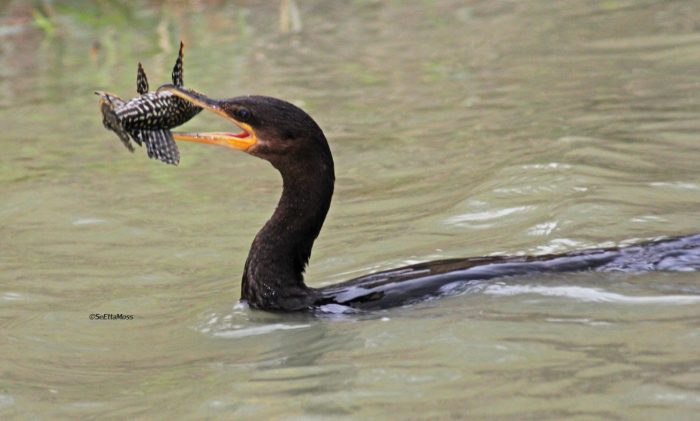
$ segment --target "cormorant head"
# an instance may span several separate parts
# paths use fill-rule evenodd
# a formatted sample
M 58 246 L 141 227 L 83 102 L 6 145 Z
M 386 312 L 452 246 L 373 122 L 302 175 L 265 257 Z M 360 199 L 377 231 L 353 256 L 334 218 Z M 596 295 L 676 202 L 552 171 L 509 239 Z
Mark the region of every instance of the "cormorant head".
M 285 169 L 291 163 L 298 163 L 317 157 L 330 158 L 330 151 L 322 130 L 308 114 L 293 104 L 279 99 L 265 96 L 242 96 L 229 99 L 213 99 L 191 90 L 171 85 L 163 85 L 157 92 L 167 91 L 200 107 L 218 114 L 238 127 L 241 133 L 218 132 L 192 133 L 173 132 L 175 140 L 180 140 L 219 145 L 240 150 L 267 160 L 280 170 Z

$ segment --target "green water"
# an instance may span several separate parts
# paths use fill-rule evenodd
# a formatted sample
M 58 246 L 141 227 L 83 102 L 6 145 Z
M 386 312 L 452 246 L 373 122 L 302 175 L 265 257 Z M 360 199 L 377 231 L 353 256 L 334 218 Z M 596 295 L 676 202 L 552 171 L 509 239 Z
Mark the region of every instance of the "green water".
M 94 90 L 108 90 L 128 98 L 135 94 L 136 62 L 142 61 L 153 87 L 168 81 L 179 39 L 186 42 L 185 84 L 217 98 L 252 93 L 282 97 L 304 107 L 324 129 L 335 157 L 337 178 L 335 199 L 307 272 L 308 284 L 318 286 L 412 262 L 462 256 L 559 252 L 655 237 L 700 232 L 700 12 L 695 1 L 364 1 L 330 2 L 304 0 L 285 10 L 286 2 L 53 2 L 45 6 L 19 1 L 0 3 L 0 145 L 0 418 L 5 419 L 539 419 L 696 419 L 700 411 L 700 277 L 695 273 L 591 273 L 551 275 L 499 282 L 467 294 L 367 315 L 323 318 L 262 313 L 238 306 L 240 273 L 252 238 L 274 208 L 281 187 L 279 176 L 269 164 L 240 152 L 182 143 L 179 168 L 147 159 L 142 148 L 132 155 L 102 125 Z M 203 113 L 185 126 L 185 130 L 231 130 L 224 120 Z M 133 314 L 133 320 L 89 320 L 92 313 Z

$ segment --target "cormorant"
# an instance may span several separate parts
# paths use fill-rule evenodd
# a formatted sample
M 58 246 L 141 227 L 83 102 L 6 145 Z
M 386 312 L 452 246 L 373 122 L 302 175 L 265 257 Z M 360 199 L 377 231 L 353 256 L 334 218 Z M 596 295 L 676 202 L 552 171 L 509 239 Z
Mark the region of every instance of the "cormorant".
M 700 270 L 700 235 L 663 239 L 626 247 L 590 249 L 562 254 L 538 256 L 486 257 L 432 261 L 367 275 L 337 284 L 318 288 L 310 288 L 304 283 L 303 273 L 331 203 L 335 181 L 333 157 L 323 131 L 307 113 L 287 101 L 265 96 L 247 96 L 218 100 L 178 86 L 164 85 L 157 92 L 168 92 L 223 117 L 241 129 L 240 133 L 215 132 L 207 133 L 173 133 L 176 140 L 218 145 L 240 150 L 268 161 L 281 173 L 283 184 L 282 195 L 272 216 L 255 237 L 245 264 L 242 277 L 241 298 L 254 308 L 277 311 L 317 310 L 331 304 L 358 309 L 376 309 L 408 304 L 439 295 L 471 283 L 507 276 L 518 276 L 536 273 L 595 270 L 603 271 L 672 270 Z

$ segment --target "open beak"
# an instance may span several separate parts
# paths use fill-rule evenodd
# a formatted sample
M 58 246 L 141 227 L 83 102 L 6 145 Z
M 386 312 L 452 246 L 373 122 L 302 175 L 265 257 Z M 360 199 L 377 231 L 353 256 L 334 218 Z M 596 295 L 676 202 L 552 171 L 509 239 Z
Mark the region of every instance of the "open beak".
M 235 125 L 243 131 L 241 133 L 215 132 L 194 133 L 184 132 L 173 132 L 174 139 L 180 141 L 189 141 L 201 143 L 219 145 L 246 151 L 258 142 L 255 132 L 251 126 L 245 123 L 238 121 L 226 112 L 222 106 L 224 101 L 209 98 L 202 94 L 172 85 L 167 84 L 158 88 L 157 93 L 165 92 L 169 92 L 202 108 L 218 114 Z

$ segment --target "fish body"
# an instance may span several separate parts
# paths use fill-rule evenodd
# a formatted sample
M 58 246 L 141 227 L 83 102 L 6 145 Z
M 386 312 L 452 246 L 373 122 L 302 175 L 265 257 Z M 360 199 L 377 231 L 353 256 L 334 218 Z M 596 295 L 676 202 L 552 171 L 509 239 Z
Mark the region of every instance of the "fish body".
M 166 163 L 176 165 L 179 161 L 179 152 L 170 129 L 185 123 L 200 112 L 201 108 L 168 92 L 157 93 L 148 91 L 148 81 L 143 68 L 139 62 L 137 74 L 137 92 L 141 95 L 126 101 L 108 92 L 96 92 L 100 97 L 100 107 L 103 117 L 103 123 L 104 127 L 116 133 L 127 149 L 134 151 L 132 140 L 140 146 L 145 143 L 149 158 L 158 159 Z M 173 85 L 183 86 L 183 46 L 181 42 L 179 53 L 172 74 Z

